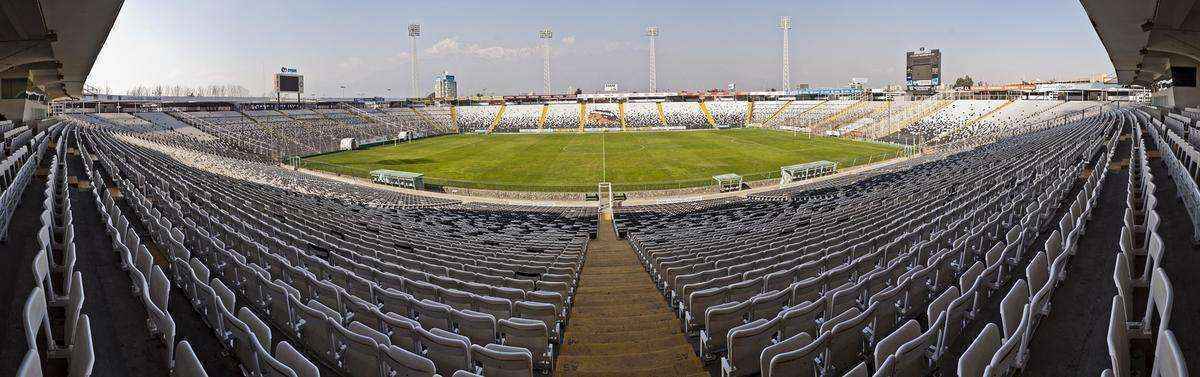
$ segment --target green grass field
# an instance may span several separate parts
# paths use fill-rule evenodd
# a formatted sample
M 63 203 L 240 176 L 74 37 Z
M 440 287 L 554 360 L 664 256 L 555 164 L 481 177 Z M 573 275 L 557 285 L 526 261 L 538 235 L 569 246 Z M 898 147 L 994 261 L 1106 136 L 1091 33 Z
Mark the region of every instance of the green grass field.
M 760 129 L 733 129 L 727 130 L 561 134 L 467 134 L 435 137 L 406 143 L 328 154 L 305 159 L 305 167 L 368 178 L 370 170 L 385 169 L 423 173 L 427 184 L 474 188 L 532 191 L 594 191 L 597 182 L 612 181 L 616 190 L 636 190 L 702 186 L 711 184 L 713 174 L 740 173 L 747 180 L 777 178 L 781 166 L 821 160 L 837 161 L 842 168 L 895 156 L 900 149 L 888 145 L 825 137 L 812 137 L 785 132 Z

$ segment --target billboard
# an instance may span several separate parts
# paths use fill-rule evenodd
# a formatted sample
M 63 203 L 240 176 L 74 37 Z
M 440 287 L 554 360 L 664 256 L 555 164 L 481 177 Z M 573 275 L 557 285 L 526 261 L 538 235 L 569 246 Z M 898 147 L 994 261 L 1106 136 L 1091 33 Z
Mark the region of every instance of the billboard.
M 906 53 L 906 87 L 909 92 L 933 92 L 935 88 L 941 84 L 941 53 L 939 49 L 927 50 L 923 47 L 916 51 L 910 51 Z
M 274 91 L 281 93 L 304 93 L 304 84 L 303 75 L 292 73 L 276 73 L 274 76 Z

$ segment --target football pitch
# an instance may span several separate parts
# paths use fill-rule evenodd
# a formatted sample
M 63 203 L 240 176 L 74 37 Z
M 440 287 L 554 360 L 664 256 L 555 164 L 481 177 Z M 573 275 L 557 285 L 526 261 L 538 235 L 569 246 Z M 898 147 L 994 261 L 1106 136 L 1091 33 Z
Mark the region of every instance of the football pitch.
M 594 191 L 598 182 L 612 182 L 616 190 L 641 190 L 704 186 L 713 183 L 711 176 L 728 173 L 741 174 L 746 181 L 779 177 L 780 166 L 823 160 L 837 161 L 840 169 L 896 156 L 901 149 L 892 145 L 753 128 L 740 129 L 692 131 L 532 134 L 465 134 L 434 137 L 403 143 L 315 156 L 304 160 L 307 168 L 366 177 L 374 169 L 388 169 L 424 174 L 426 184 L 431 185 L 523 191 Z

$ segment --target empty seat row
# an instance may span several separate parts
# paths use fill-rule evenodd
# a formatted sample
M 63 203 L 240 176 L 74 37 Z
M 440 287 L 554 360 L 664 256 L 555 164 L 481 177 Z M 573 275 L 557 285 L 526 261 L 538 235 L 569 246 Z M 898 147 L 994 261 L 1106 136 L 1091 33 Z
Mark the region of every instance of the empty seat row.
M 85 298 L 82 273 L 75 269 L 77 261 L 71 203 L 71 192 L 67 184 L 68 171 L 65 161 L 67 146 L 65 133 L 73 131 L 69 128 L 56 126 L 49 131 L 56 140 L 54 153 L 51 157 L 39 218 L 41 226 L 37 232 L 39 247 L 35 254 L 31 268 L 35 279 L 34 288 L 26 297 L 22 311 L 27 349 L 16 376 L 42 376 L 49 363 L 63 362 L 70 377 L 90 376 L 94 367 L 95 355 L 90 320 L 82 311 Z
M 1123 227 L 1114 265 L 1113 280 L 1117 293 L 1112 299 L 1107 335 L 1107 347 L 1112 366 L 1102 373 L 1117 377 L 1127 377 L 1140 373 L 1143 369 L 1133 365 L 1131 352 L 1136 340 L 1147 340 L 1154 346 L 1146 352 L 1150 366 L 1150 375 L 1172 377 L 1188 375 L 1183 353 L 1170 326 L 1173 302 L 1177 299 L 1168 274 L 1161 266 L 1166 250 L 1160 233 L 1156 191 L 1144 143 L 1145 134 L 1150 134 L 1160 148 L 1167 146 L 1158 132 L 1174 132 L 1151 122 L 1147 114 L 1139 111 L 1132 126 L 1132 148 L 1129 167 L 1129 184 L 1126 194 L 1126 207 Z M 1137 312 L 1134 296 L 1146 296 L 1143 312 Z M 1176 176 L 1172 171 L 1174 179 L 1191 179 L 1190 175 Z M 1162 151 L 1164 157 L 1171 155 L 1174 151 Z M 1167 162 L 1168 169 L 1172 169 L 1172 162 Z M 1185 187 L 1176 182 L 1177 187 Z

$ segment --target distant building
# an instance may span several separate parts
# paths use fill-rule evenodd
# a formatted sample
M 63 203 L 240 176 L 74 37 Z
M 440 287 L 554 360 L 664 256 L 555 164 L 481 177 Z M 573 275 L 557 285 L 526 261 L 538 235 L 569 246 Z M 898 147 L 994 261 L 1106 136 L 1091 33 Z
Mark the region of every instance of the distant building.
M 457 83 L 454 75 L 450 74 L 447 70 L 435 77 L 435 96 L 439 98 L 457 98 Z

